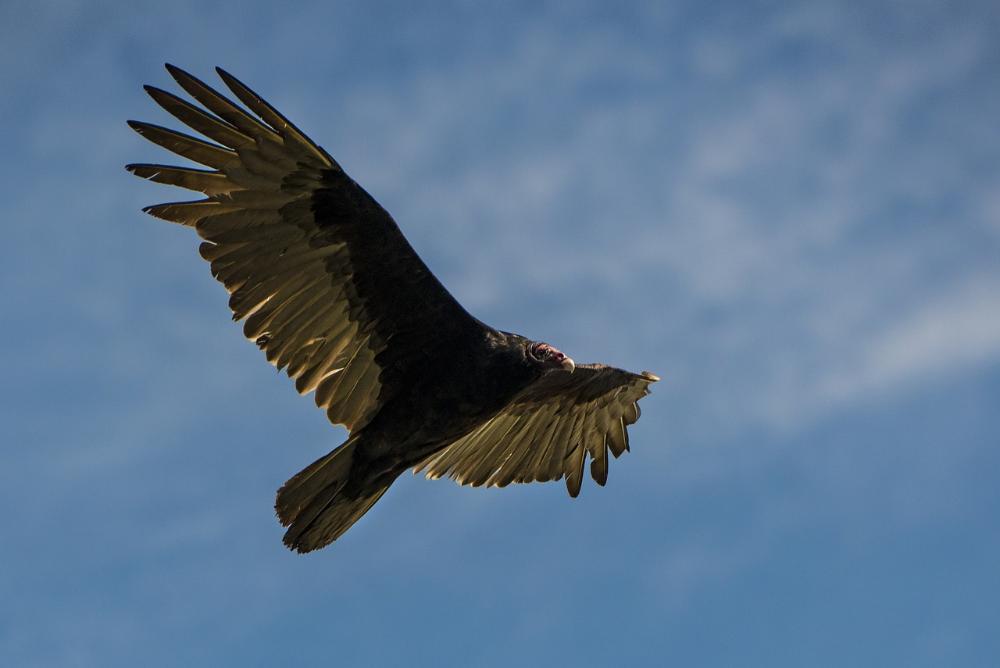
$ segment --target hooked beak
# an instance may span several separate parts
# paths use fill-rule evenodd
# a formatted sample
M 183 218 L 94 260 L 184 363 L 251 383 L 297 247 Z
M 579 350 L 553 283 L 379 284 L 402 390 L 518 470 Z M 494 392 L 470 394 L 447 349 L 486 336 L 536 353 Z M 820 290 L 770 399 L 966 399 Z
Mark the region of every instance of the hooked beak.
M 564 357 L 560 364 L 563 369 L 571 373 L 575 370 L 575 363 L 573 359 L 569 357 Z

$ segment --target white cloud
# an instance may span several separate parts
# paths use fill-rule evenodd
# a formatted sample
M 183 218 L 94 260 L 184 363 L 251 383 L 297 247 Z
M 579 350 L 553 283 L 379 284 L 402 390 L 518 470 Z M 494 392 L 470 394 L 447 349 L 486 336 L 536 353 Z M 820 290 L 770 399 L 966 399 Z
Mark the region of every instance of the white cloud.
M 861 354 L 850 369 L 844 369 L 825 378 L 819 392 L 835 402 L 907 386 L 919 381 L 931 381 L 938 376 L 965 372 L 1000 358 L 1000 275 L 970 276 L 965 285 L 955 287 L 916 306 L 897 320 L 886 324 L 885 329 L 861 345 Z

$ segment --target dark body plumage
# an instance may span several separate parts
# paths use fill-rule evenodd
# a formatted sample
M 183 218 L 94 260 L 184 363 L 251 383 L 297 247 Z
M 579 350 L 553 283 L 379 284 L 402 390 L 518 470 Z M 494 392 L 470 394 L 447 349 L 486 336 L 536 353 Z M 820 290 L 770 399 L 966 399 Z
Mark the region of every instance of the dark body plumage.
M 217 144 L 144 123 L 128 122 L 144 137 L 213 170 L 142 164 L 127 167 L 141 177 L 205 193 L 206 199 L 146 207 L 152 215 L 193 227 L 204 240 L 200 252 L 229 292 L 234 319 L 244 320 L 244 333 L 264 351 L 269 361 L 293 378 L 300 393 L 312 392 L 333 423 L 346 425 L 351 434 L 346 442 L 296 475 L 279 490 L 275 511 L 288 530 L 283 541 L 291 548 L 306 552 L 333 542 L 376 502 L 401 472 L 410 468 L 475 486 L 564 479 L 572 496 L 579 494 L 584 464 L 589 455 L 592 477 L 602 486 L 607 478 L 608 452 L 616 457 L 628 449 L 627 426 L 639 418 L 637 402 L 657 378 L 600 365 L 579 365 L 552 347 L 491 328 L 468 314 L 421 261 L 388 213 L 326 153 L 242 83 L 219 69 L 224 81 L 255 117 L 189 74 L 168 65 L 171 75 L 204 109 L 151 86 L 146 90 L 167 111 Z

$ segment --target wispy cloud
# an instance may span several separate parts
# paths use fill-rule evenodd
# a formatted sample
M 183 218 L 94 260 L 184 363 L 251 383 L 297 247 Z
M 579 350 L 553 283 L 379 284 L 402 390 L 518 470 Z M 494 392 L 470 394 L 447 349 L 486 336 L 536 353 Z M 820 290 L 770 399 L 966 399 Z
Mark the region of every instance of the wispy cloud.
M 857 396 L 866 396 L 950 373 L 957 374 L 1000 358 L 1000 276 L 992 274 L 983 277 L 974 275 L 969 277 L 966 285 L 957 286 L 941 295 L 933 295 L 865 342 L 853 368 L 827 378 L 821 391 L 834 402 Z
M 717 103 L 695 117 L 675 98 L 670 71 L 657 55 L 607 34 L 570 38 L 526 36 L 501 59 L 454 65 L 423 80 L 404 103 L 392 104 L 398 93 L 360 104 L 380 111 L 377 151 L 367 142 L 358 170 L 376 191 L 388 191 L 405 226 L 473 307 L 505 313 L 508 303 L 525 295 L 544 301 L 548 290 L 577 285 L 626 294 L 627 309 L 616 320 L 580 313 L 576 301 L 553 305 L 558 320 L 587 328 L 586 336 L 612 340 L 628 329 L 630 320 L 658 332 L 656 347 L 642 351 L 649 364 L 678 372 L 672 350 L 711 347 L 722 361 L 709 373 L 679 369 L 685 380 L 724 394 L 726 420 L 761 422 L 783 429 L 806 425 L 828 413 L 887 392 L 904 392 L 915 373 L 960 371 L 969 355 L 966 339 L 975 338 L 980 361 L 996 357 L 1000 344 L 993 329 L 977 331 L 970 317 L 951 322 L 958 333 L 937 342 L 934 365 L 923 363 L 917 350 L 887 356 L 878 341 L 914 320 L 955 317 L 947 305 L 964 302 L 967 290 L 989 291 L 999 273 L 985 256 L 964 267 L 942 264 L 956 243 L 940 207 L 972 183 L 997 176 L 971 174 L 968 155 L 941 135 L 967 106 L 924 102 L 938 90 L 953 88 L 987 59 L 987 39 L 975 26 L 939 31 L 926 42 L 883 48 L 868 36 L 842 37 L 859 29 L 843 12 L 808 10 L 766 20 L 755 40 L 735 40 L 725 31 L 696 40 L 694 67 L 711 75 L 696 93 Z M 510 107 L 511 82 L 554 82 L 563 113 L 558 129 L 525 135 L 502 147 L 473 137 L 473 151 L 455 143 L 459 115 L 475 128 Z M 588 100 L 587 106 L 573 107 L 573 92 L 610 64 L 645 87 Z M 802 79 L 791 64 L 762 79 L 750 67 L 794 47 L 823 63 Z M 988 120 L 978 115 L 967 119 L 983 132 L 964 132 L 958 147 L 988 135 Z M 991 212 L 993 187 L 983 187 L 969 206 Z M 386 171 L 375 166 L 400 146 L 405 159 Z M 580 346 L 583 333 L 559 330 Z M 697 328 L 702 343 L 681 340 Z M 961 87 L 952 93 L 965 99 L 975 92 Z M 662 315 L 652 320 L 640 314 L 648 309 Z

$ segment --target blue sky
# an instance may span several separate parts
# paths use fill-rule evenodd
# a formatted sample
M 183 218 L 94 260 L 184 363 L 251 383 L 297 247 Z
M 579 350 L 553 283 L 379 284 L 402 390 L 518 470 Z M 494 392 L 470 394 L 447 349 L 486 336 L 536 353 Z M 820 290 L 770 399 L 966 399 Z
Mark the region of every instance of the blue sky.
M 0 664 L 29 665 L 444 665 L 985 666 L 1000 662 L 1000 533 L 1000 130 L 1000 12 L 990 2 L 526 4 L 302 3 L 284 10 L 275 3 L 130 5 L 7 2 L 0 6 L 1 217 L 7 236 L 0 264 L 8 340 L 2 355 L 0 502 L 5 506 L 0 557 Z M 391 212 L 431 268 L 472 312 L 490 324 L 551 342 L 579 361 L 601 361 L 662 375 L 632 432 L 632 452 L 614 463 L 606 489 L 590 484 L 572 501 L 560 483 L 478 491 L 406 475 L 362 522 L 331 548 L 303 558 L 284 550 L 271 505 L 280 483 L 345 437 L 242 339 L 189 231 L 146 217 L 138 209 L 177 194 L 124 173 L 124 163 L 166 158 L 125 127 L 126 118 L 168 123 L 139 85 L 170 86 L 164 60 L 207 78 L 221 64 L 254 87 L 321 144 Z

